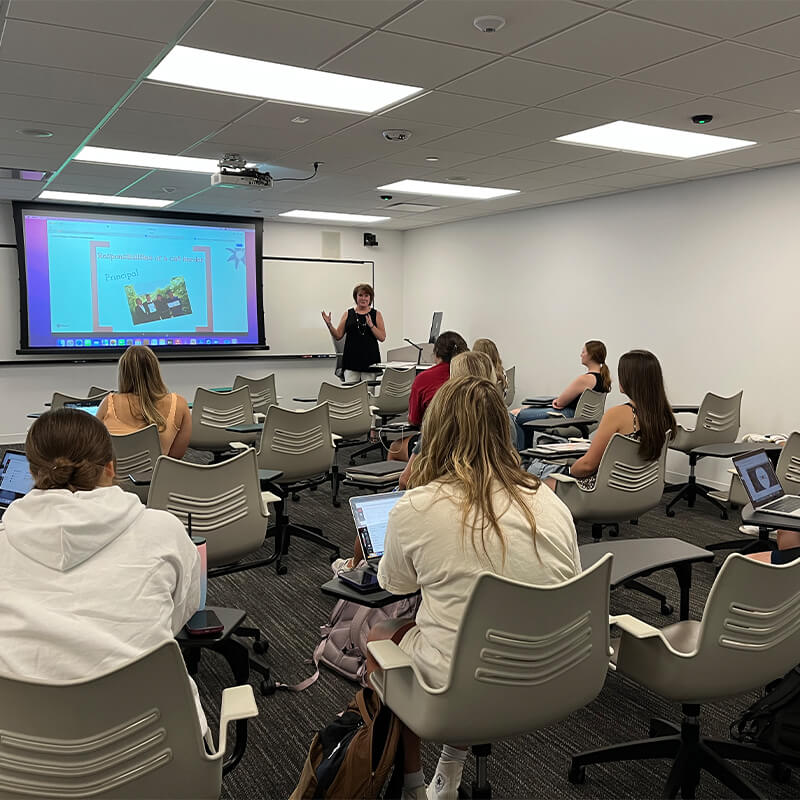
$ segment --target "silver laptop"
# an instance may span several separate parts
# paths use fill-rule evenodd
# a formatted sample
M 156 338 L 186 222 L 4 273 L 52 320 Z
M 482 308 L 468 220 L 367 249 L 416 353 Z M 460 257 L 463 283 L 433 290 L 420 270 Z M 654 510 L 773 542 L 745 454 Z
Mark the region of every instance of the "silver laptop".
M 382 493 L 350 498 L 350 505 L 359 538 L 365 558 L 371 567 L 376 567 L 385 549 L 385 536 L 389 513 L 405 492 L 399 492 Z
M 754 508 L 758 511 L 796 517 L 800 517 L 800 496 L 786 494 L 783 489 L 765 450 L 762 449 L 733 458 L 733 462 L 741 479 L 747 494 Z
M 11 503 L 28 493 L 33 488 L 34 482 L 25 453 L 7 449 L 3 455 L 0 467 L 0 519 Z

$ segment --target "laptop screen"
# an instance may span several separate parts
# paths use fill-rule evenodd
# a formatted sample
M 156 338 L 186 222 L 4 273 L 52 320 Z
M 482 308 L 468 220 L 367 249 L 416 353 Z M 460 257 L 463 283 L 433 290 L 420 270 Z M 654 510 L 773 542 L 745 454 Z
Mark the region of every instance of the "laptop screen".
M 784 492 L 766 452 L 762 449 L 733 459 L 734 464 L 739 474 L 745 489 L 754 507 L 762 505 L 783 496 Z
M 69 403 L 65 403 L 64 406 L 68 408 L 78 409 L 86 412 L 96 416 L 98 409 L 99 411 L 100 404 L 87 404 L 79 402 L 73 402 Z
M 399 499 L 403 496 L 405 492 L 392 492 L 351 498 L 350 503 L 355 523 L 366 559 L 377 558 L 383 555 L 385 547 L 385 536 L 389 514 Z
M 0 505 L 5 506 L 28 493 L 33 487 L 34 483 L 25 454 L 14 451 L 6 451 L 3 457 L 0 472 Z

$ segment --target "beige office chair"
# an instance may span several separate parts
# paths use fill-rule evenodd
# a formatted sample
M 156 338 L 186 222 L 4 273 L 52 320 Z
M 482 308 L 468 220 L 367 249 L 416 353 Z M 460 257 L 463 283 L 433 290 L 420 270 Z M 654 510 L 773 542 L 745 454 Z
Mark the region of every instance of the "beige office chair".
M 331 551 L 331 560 L 339 556 L 339 547 L 324 536 L 321 528 L 291 523 L 288 514 L 287 501 L 289 496 L 295 497 L 298 492 L 307 489 L 315 490 L 319 485 L 331 481 L 333 493 L 338 483 L 334 476 L 334 449 L 331 433 L 331 422 L 327 402 L 306 411 L 294 411 L 275 406 L 268 408 L 257 454 L 258 468 L 280 470 L 283 474 L 279 480 L 267 484 L 278 496 L 280 501 L 276 505 L 275 556 L 277 574 L 284 574 L 288 571 L 284 559 L 288 553 L 291 536 L 315 543 Z
M 217 392 L 203 388 L 198 388 L 195 394 L 192 409 L 192 431 L 189 446 L 198 450 L 211 451 L 216 456 L 231 449 L 229 442 L 236 441 L 251 444 L 257 439 L 258 433 L 238 434 L 226 430 L 229 426 L 254 424 L 253 408 L 249 388 L 243 386 L 229 392 Z
M 128 476 L 132 474 L 146 479 L 151 477 L 157 460 L 161 455 L 161 449 L 157 426 L 152 424 L 144 428 L 129 434 L 119 435 L 111 435 L 112 447 L 116 465 L 117 484 L 125 491 L 136 494 L 143 503 L 147 503 L 149 484 L 135 485 Z
M 492 741 L 528 733 L 561 719 L 592 701 L 603 687 L 609 659 L 608 607 L 612 556 L 606 555 L 589 570 L 563 583 L 551 586 L 531 586 L 486 573 L 477 578 L 458 630 L 449 673 L 443 688 L 430 687 L 409 658 L 392 640 L 369 642 L 368 649 L 381 668 L 369 677 L 381 698 L 408 727 L 424 740 L 474 746 L 477 780 L 472 796 L 489 797 L 486 764 Z
M 674 760 L 662 797 L 675 797 L 679 789 L 683 797 L 693 797 L 702 770 L 707 770 L 739 797 L 760 797 L 751 786 L 736 774 L 725 759 L 740 759 L 778 765 L 781 756 L 751 745 L 704 737 L 700 733 L 700 705 L 762 687 L 797 665 L 800 643 L 800 560 L 784 565 L 770 565 L 735 554 L 726 559 L 709 594 L 701 621 L 681 621 L 659 630 L 629 615 L 612 618 L 622 631 L 616 662 L 617 671 L 665 699 L 682 704 L 683 718 L 680 726 L 658 719 L 650 722 L 650 738 L 582 753 L 573 757 L 569 777 L 574 784 L 584 782 L 586 765 L 633 759 L 670 758 Z
M 673 506 L 685 497 L 689 507 L 693 508 L 698 494 L 705 498 L 720 510 L 723 519 L 727 519 L 727 511 L 723 504 L 710 495 L 711 489 L 697 483 L 695 473 L 696 464 L 701 457 L 691 452 L 694 448 L 705 445 L 731 443 L 735 441 L 739 431 L 742 392 L 727 398 L 709 392 L 704 398 L 698 411 L 695 429 L 687 429 L 679 424 L 675 436 L 670 444 L 670 449 L 686 453 L 689 457 L 689 475 L 687 483 L 667 486 L 666 492 L 678 492 L 666 507 L 667 516 L 674 516 Z
M 516 393 L 515 376 L 516 367 L 512 365 L 505 370 L 507 382 L 507 386 L 504 397 L 507 407 L 513 407 L 514 399 Z
M 87 395 L 88 398 L 94 397 L 100 395 L 104 396 L 107 394 L 112 393 L 113 390 L 106 389 L 101 387 L 93 386 L 89 388 Z
M 97 401 L 92 404 L 99 405 L 109 392 L 105 391 L 101 394 L 91 395 L 87 397 L 81 397 L 70 395 L 56 391 L 53 393 L 50 405 L 50 410 L 56 410 L 65 407 L 67 403 L 85 404 L 90 404 L 90 401 Z
M 243 685 L 223 690 L 217 753 L 207 754 L 186 669 L 177 643 L 169 640 L 130 664 L 98 678 L 55 685 L 0 677 L 0 799 L 35 798 L 63 800 L 78 798 L 169 798 L 173 800 L 212 800 L 220 797 L 222 777 L 238 763 L 244 752 L 246 736 L 237 735 L 232 755 L 224 760 L 229 722 L 258 716 L 251 685 Z
M 336 455 L 341 450 L 368 442 L 373 423 L 371 401 L 366 381 L 350 386 L 338 386 L 325 382 L 321 384 L 318 394 L 318 404 L 327 403 L 329 408 L 331 433 L 336 435 L 335 446 Z M 354 465 L 355 461 L 352 455 L 349 464 Z M 336 497 L 338 486 L 334 486 L 334 497 Z M 338 479 L 338 468 L 334 473 L 334 477 Z
M 252 378 L 236 375 L 233 384 L 233 389 L 235 390 L 245 386 L 249 389 L 253 412 L 258 413 L 265 414 L 267 407 L 278 403 L 276 389 L 275 374 L 273 373 L 261 378 Z
M 594 424 L 590 426 L 589 431 L 595 430 L 604 413 L 608 393 L 600 392 L 590 389 L 585 389 L 582 393 L 575 408 L 575 412 L 572 418 L 593 420 Z M 580 429 L 569 425 L 569 418 L 565 417 L 566 423 L 564 427 L 553 428 L 549 431 L 549 435 L 560 437 L 572 437 L 581 435 Z M 554 418 L 559 415 L 555 409 L 549 416 Z

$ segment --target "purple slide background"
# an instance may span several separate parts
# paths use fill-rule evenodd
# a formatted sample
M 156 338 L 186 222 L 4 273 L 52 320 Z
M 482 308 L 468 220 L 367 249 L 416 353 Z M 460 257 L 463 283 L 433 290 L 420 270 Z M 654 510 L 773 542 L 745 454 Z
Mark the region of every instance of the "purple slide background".
M 53 220 L 65 219 L 76 221 L 79 217 L 71 216 L 32 214 L 25 212 L 24 223 L 28 325 L 28 347 L 33 348 L 58 348 L 58 340 L 68 338 L 97 338 L 102 335 L 94 331 L 71 332 L 67 334 L 54 334 L 51 329 L 51 315 L 47 226 L 48 219 Z M 240 344 L 258 345 L 258 309 L 256 285 L 256 249 L 255 230 L 245 229 L 246 266 L 247 270 L 247 309 L 248 331 L 238 335 Z M 142 338 L 133 330 L 121 330 L 126 338 Z M 154 220 L 142 218 L 142 225 L 152 225 Z M 102 220 L 88 217 L 80 220 L 89 223 Z M 176 333 L 174 337 L 185 338 L 192 334 Z M 93 350 L 108 349 L 101 346 L 87 348 Z M 230 338 L 231 332 L 222 332 L 225 338 Z M 194 346 L 188 345 L 176 345 L 190 349 Z M 105 332 L 102 337 L 115 336 Z M 215 334 L 211 333 L 205 336 L 213 338 Z M 218 227 L 220 223 L 209 223 Z M 162 337 L 170 334 L 160 333 Z

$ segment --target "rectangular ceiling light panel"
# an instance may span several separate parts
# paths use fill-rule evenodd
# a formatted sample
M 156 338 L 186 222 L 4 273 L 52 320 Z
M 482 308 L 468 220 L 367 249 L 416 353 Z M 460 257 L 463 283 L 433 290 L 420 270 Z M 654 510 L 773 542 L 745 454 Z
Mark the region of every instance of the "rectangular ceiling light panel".
M 559 137 L 554 141 L 606 149 L 676 158 L 693 158 L 751 146 L 756 142 L 636 123 L 616 121 L 607 124 Z
M 217 160 L 211 159 L 173 155 L 99 147 L 86 146 L 74 157 L 75 161 L 131 167 L 210 174 L 218 172 Z
M 379 190 L 394 191 L 419 195 L 423 195 L 482 200 L 493 199 L 519 193 L 519 190 L 485 187 L 407 179 L 394 183 L 378 187 Z
M 341 213 L 301 210 L 291 210 L 278 215 L 283 217 L 335 222 L 366 223 L 373 223 L 385 221 L 391 217 Z
M 45 190 L 39 194 L 38 199 L 47 200 L 55 200 L 67 202 L 86 203 L 121 206 L 134 206 L 150 208 L 162 208 L 171 204 L 175 201 L 167 200 L 129 197 L 123 196 L 90 194 Z
M 372 113 L 421 92 L 421 88 L 291 66 L 178 45 L 173 48 L 149 76 L 151 80 L 238 95 L 274 100 L 301 105 L 364 113 Z

